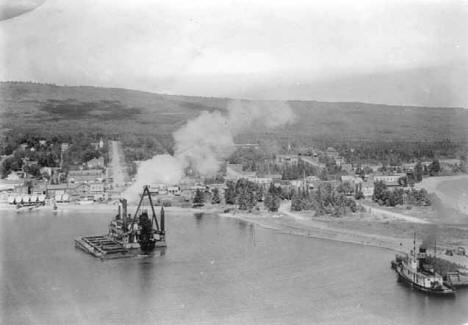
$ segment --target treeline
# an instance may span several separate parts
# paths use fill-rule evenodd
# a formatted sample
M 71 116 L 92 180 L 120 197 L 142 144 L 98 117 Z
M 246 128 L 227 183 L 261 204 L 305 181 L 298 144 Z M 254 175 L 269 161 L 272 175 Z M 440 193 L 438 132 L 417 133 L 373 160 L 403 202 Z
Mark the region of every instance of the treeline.
M 229 181 L 226 182 L 225 199 L 226 204 L 237 204 L 240 210 L 247 210 L 251 211 L 256 206 L 258 202 L 262 202 L 264 193 L 263 187 L 247 180 L 248 179 L 239 179 L 237 182 Z
M 263 202 L 266 209 L 272 212 L 278 211 L 282 200 L 286 195 L 280 187 L 276 186 L 272 183 L 266 188 L 264 186 L 251 182 L 246 179 L 240 179 L 236 182 L 230 180 L 226 182 L 225 196 L 225 203 L 229 205 L 238 205 L 239 210 L 245 210 L 252 211 L 253 209 L 258 207 L 259 202 Z
M 428 192 L 424 189 L 419 190 L 413 189 L 406 190 L 401 188 L 398 188 L 391 190 L 387 187 L 385 183 L 381 182 L 376 182 L 374 186 L 374 191 L 372 199 L 380 205 L 389 206 L 393 207 L 398 205 L 409 204 L 419 206 L 427 206 L 431 205 L 431 200 Z
M 260 146 L 258 149 L 253 148 L 241 149 L 236 150 L 228 159 L 228 162 L 232 164 L 241 164 L 244 171 L 256 172 L 258 176 L 265 175 L 277 174 L 281 175 L 282 180 L 294 180 L 309 176 L 319 176 L 320 174 L 319 170 L 309 164 L 304 163 L 304 161 L 300 159 L 297 163 L 287 164 L 279 164 L 274 162 L 276 155 L 265 149 Z
M 348 189 L 342 186 L 339 186 L 335 188 L 329 183 L 321 183 L 316 190 L 300 189 L 293 193 L 291 201 L 291 211 L 314 210 L 318 216 L 319 215 L 329 214 L 338 217 L 344 215 L 347 211 L 356 212 L 357 210 L 357 204 L 353 198 L 347 196 Z
M 346 161 L 355 164 L 362 162 L 379 162 L 385 165 L 399 165 L 403 163 L 412 162 L 418 160 L 432 160 L 438 157 L 455 157 L 463 154 L 466 149 L 466 143 L 455 142 L 449 139 L 443 139 L 439 141 L 421 141 L 417 142 L 409 141 L 394 141 L 390 142 L 374 141 L 351 142 L 345 143 L 329 143 L 319 145 L 318 149 L 325 150 L 329 146 L 333 146 Z

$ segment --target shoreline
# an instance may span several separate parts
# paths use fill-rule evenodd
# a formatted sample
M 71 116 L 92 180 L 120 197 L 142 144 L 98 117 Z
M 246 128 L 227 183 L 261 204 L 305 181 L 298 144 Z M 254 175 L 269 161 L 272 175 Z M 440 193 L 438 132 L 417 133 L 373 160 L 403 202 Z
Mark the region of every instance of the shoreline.
M 223 212 L 230 206 L 206 206 L 201 208 L 165 207 L 167 213 L 193 214 L 200 213 L 213 214 L 221 218 L 230 218 L 240 220 L 270 230 L 289 235 L 300 236 L 324 240 L 330 240 L 347 244 L 360 245 L 385 249 L 398 253 L 405 253 L 411 250 L 413 246 L 413 239 L 399 232 L 399 228 L 408 229 L 419 233 L 419 241 L 423 239 L 424 227 L 434 225 L 430 223 L 419 223 L 409 219 L 405 220 L 397 217 L 376 217 L 366 213 L 356 214 L 340 218 L 324 217 L 316 217 L 310 212 L 294 212 L 289 210 L 288 202 L 283 202 L 278 212 L 269 212 L 264 210 L 249 212 L 233 209 L 229 212 Z M 85 205 L 69 204 L 58 205 L 58 210 L 53 210 L 51 205 L 38 208 L 55 212 L 71 212 L 75 210 L 84 211 L 109 211 L 109 218 L 113 217 L 116 208 L 116 204 L 89 204 Z M 5 209 L 20 212 L 29 212 L 27 208 L 18 210 L 13 206 L 9 206 Z M 129 211 L 134 211 L 137 205 L 129 205 Z M 450 247 L 441 243 L 440 249 Z M 463 244 L 468 244 L 468 240 L 462 239 Z M 154 208 L 158 215 L 160 207 Z M 468 260 L 463 264 L 468 267 Z M 376 226 L 375 228 L 368 226 L 371 224 Z M 6 208 L 0 206 L 0 211 Z M 451 227 L 456 225 L 446 225 Z
M 319 220 L 316 224 L 311 222 L 308 226 L 303 226 L 300 223 L 296 225 L 294 220 L 287 220 L 288 217 L 279 213 L 275 216 L 255 215 L 251 215 L 242 213 L 219 213 L 220 217 L 232 218 L 256 225 L 266 229 L 277 231 L 284 234 L 307 237 L 324 240 L 329 240 L 348 244 L 361 245 L 385 249 L 397 252 L 406 252 L 405 247 L 411 243 L 411 240 L 399 239 L 392 237 L 385 237 L 377 235 L 367 234 L 354 231 L 348 231 L 323 225 L 319 225 Z

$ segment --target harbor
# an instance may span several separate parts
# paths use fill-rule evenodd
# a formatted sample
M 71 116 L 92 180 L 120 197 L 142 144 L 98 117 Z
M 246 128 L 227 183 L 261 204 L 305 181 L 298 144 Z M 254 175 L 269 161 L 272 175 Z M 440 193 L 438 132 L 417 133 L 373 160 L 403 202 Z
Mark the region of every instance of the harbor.
M 59 211 L 55 214 L 40 210 L 24 213 L 3 210 L 0 224 L 2 243 L 2 276 L 10 280 L 1 284 L 4 324 L 22 324 L 30 322 L 57 324 L 152 322 L 157 314 L 159 324 L 190 323 L 203 322 L 237 324 L 241 322 L 264 324 L 305 323 L 312 318 L 317 323 L 346 323 L 375 324 L 386 318 L 385 324 L 462 324 L 468 317 L 468 291 L 458 290 L 456 299 L 441 299 L 410 291 L 407 287 L 398 283 L 395 273 L 388 266 L 395 252 L 383 249 L 291 235 L 262 228 L 236 219 L 220 217 L 214 214 L 195 215 L 190 211 L 167 211 L 168 246 L 166 250 L 155 250 L 151 255 L 102 261 L 74 247 L 73 238 L 92 233 L 105 233 L 108 229 L 110 215 L 115 215 L 115 209 L 83 209 Z M 29 238 L 29 241 L 18 241 L 14 238 Z
M 0 186 L 0 324 L 15 325 L 147 325 L 290 325 L 468 325 L 468 93 L 468 37 L 468 2 L 419 0 L 393 1 L 188 1 L 0 0 Z

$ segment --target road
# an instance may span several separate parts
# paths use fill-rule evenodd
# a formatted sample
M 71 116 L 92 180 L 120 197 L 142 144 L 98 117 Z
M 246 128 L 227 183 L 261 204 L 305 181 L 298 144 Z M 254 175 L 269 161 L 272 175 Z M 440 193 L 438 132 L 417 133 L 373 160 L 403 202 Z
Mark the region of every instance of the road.
M 114 191 L 120 192 L 124 189 L 125 183 L 129 181 L 129 177 L 127 171 L 124 157 L 120 142 L 118 141 L 111 141 L 110 169 L 110 175 L 113 179 L 113 183 Z

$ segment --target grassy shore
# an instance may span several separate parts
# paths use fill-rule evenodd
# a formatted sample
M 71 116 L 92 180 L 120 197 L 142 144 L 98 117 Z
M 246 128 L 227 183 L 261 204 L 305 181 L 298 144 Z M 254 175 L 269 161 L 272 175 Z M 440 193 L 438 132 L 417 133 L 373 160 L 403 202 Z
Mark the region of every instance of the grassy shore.
M 444 225 L 439 224 L 411 222 L 400 218 L 392 218 L 388 216 L 375 216 L 368 213 L 358 213 L 338 218 L 328 216 L 318 217 L 312 212 L 290 212 L 288 203 L 284 203 L 276 214 L 263 211 L 257 211 L 253 213 L 236 211 L 229 213 L 221 213 L 220 216 L 240 219 L 270 229 L 284 233 L 337 241 L 355 244 L 371 246 L 393 250 L 399 252 L 409 252 L 413 246 L 413 233 L 417 234 L 419 244 L 425 238 L 436 234 L 439 248 L 441 249 L 460 246 L 468 247 L 468 226 L 462 227 L 448 224 Z M 468 266 L 468 258 L 465 258 L 464 265 Z
M 460 246 L 468 247 L 468 223 L 464 225 L 445 223 L 421 222 L 415 222 L 415 217 L 403 218 L 398 214 L 373 214 L 365 212 L 355 213 L 338 218 L 329 216 L 315 216 L 313 211 L 291 212 L 289 202 L 285 201 L 281 206 L 279 211 L 275 213 L 269 212 L 263 209 L 250 212 L 237 210 L 230 207 L 230 212 L 225 213 L 226 206 L 220 205 L 207 205 L 201 208 L 167 207 L 166 211 L 169 218 L 171 214 L 184 215 L 191 215 L 195 213 L 202 213 L 215 214 L 225 218 L 234 218 L 266 228 L 288 234 L 331 240 L 355 244 L 372 246 L 402 252 L 407 252 L 413 248 L 413 233 L 417 234 L 419 244 L 425 238 L 436 235 L 438 246 L 442 251 L 446 248 L 452 248 Z M 113 216 L 117 208 L 114 204 L 93 204 L 87 205 L 65 204 L 59 204 L 57 211 L 87 210 L 104 212 L 109 210 L 109 219 Z M 136 206 L 130 204 L 128 208 L 131 213 L 135 212 Z M 54 211 L 51 206 L 46 206 L 39 209 Z M 468 258 L 463 258 L 462 264 L 468 266 Z M 159 214 L 159 206 L 155 210 Z M 16 210 L 15 206 L 8 209 Z

